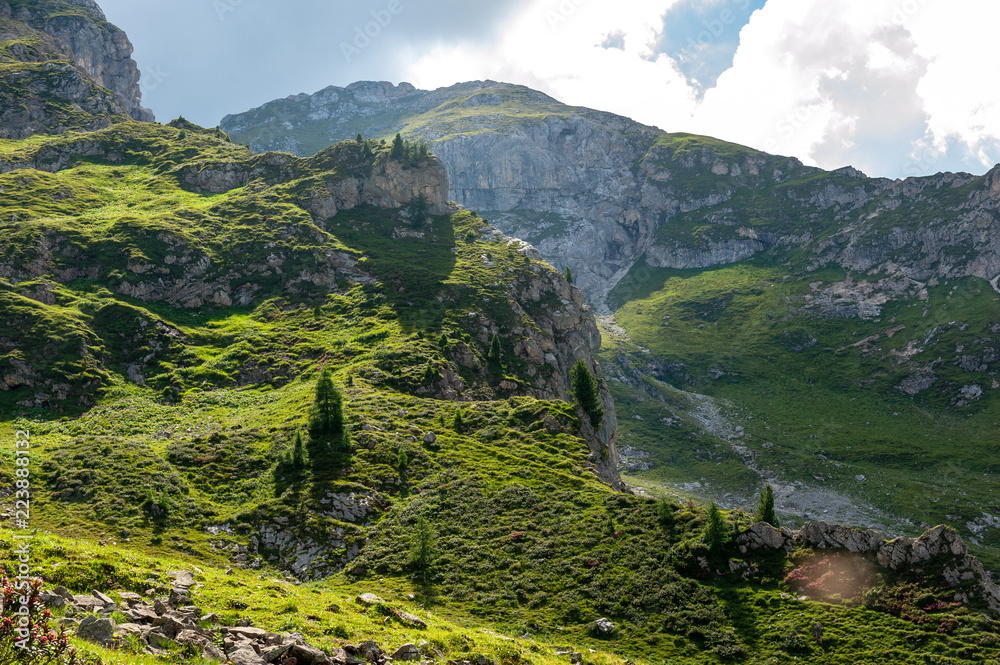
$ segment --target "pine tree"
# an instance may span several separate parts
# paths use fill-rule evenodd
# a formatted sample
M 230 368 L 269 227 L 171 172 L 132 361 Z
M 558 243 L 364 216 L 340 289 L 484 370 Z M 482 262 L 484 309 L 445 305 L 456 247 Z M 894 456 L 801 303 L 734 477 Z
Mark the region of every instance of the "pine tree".
M 675 522 L 674 510 L 671 504 L 667 498 L 663 496 L 657 504 L 657 519 L 663 528 L 671 530 L 673 529 Z
M 310 434 L 314 437 L 334 437 L 343 434 L 343 399 L 339 390 L 334 386 L 329 369 L 324 369 L 321 374 L 316 384 L 312 415 L 310 421 Z
M 710 506 L 706 522 L 704 534 L 704 540 L 712 553 L 718 553 L 729 540 L 730 535 L 728 525 L 717 505 L 713 502 Z
M 358 132 L 355 139 L 357 144 L 363 144 L 364 140 L 363 136 L 361 132 Z
M 408 207 L 408 211 L 412 224 L 417 227 L 423 224 L 426 220 L 428 215 L 429 203 L 425 194 L 421 192 L 412 197 Z
M 567 265 L 564 272 L 564 276 L 566 280 L 569 284 L 573 284 L 574 278 L 571 268 Z
M 398 132 L 393 140 L 390 153 L 390 157 L 396 159 L 402 159 L 405 154 L 405 145 L 401 136 Z
M 397 461 L 397 466 L 400 471 L 405 470 L 408 465 L 409 461 L 406 451 L 401 447 L 398 452 Z
M 437 555 L 436 546 L 436 534 L 425 518 L 420 516 L 411 537 L 410 550 L 410 563 L 425 576 Z
M 776 528 L 780 526 L 779 521 L 776 515 L 774 505 L 774 492 L 772 487 L 769 483 L 760 491 L 757 512 L 757 521 L 768 523 Z
M 456 409 L 453 419 L 452 428 L 457 432 L 462 432 L 464 428 L 464 424 L 461 409 Z
M 498 334 L 494 334 L 492 338 L 487 358 L 490 362 L 499 363 L 501 359 L 502 353 L 501 342 Z
M 302 437 L 300 431 L 296 431 L 293 450 L 292 463 L 293 467 L 297 469 L 301 469 L 305 467 L 305 455 Z
M 598 394 L 598 387 L 596 379 L 592 376 L 586 365 L 582 360 L 578 360 L 571 369 L 570 375 L 573 397 L 588 416 L 595 430 L 599 427 L 604 414 Z

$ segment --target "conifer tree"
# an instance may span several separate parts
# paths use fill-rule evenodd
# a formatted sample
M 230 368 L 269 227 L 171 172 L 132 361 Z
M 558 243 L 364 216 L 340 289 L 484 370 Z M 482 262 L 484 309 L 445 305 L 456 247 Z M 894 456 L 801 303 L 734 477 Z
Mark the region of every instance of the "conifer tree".
M 402 159 L 405 155 L 405 145 L 401 136 L 398 132 L 393 140 L 390 155 L 393 159 Z
M 427 520 L 423 516 L 419 517 L 411 538 L 410 549 L 410 563 L 426 577 L 429 569 L 437 555 L 436 544 L 436 534 Z
M 487 357 L 490 362 L 499 363 L 501 359 L 502 353 L 501 342 L 498 334 L 494 334 L 491 340 L 491 342 Z
M 569 284 L 573 284 L 574 278 L 571 268 L 567 265 L 564 272 L 564 276 L 566 280 Z
M 358 132 L 355 139 L 357 144 L 363 144 L 364 140 L 363 136 L 361 132 Z
M 310 420 L 310 434 L 314 437 L 334 437 L 342 434 L 344 422 L 343 415 L 343 399 L 340 392 L 333 383 L 329 369 L 324 368 L 316 384 L 312 414 Z
M 705 526 L 704 536 L 704 540 L 712 553 L 718 553 L 729 540 L 729 528 L 717 505 L 713 502 L 710 506 Z
M 453 419 L 452 428 L 457 432 L 462 432 L 464 428 L 464 424 L 461 409 L 456 409 Z
M 296 431 L 296 435 L 294 441 L 292 463 L 295 469 L 302 469 L 305 465 L 305 454 L 301 431 Z
M 573 396 L 580 406 L 589 417 L 592 426 L 596 429 L 600 426 L 604 413 L 598 394 L 598 387 L 597 382 L 588 369 L 586 365 L 582 360 L 578 360 L 573 366 L 570 372 L 571 385 Z
M 769 483 L 760 491 L 757 512 L 757 521 L 768 523 L 776 528 L 780 526 L 774 507 L 774 492 L 772 487 Z
M 671 504 L 667 498 L 663 496 L 657 504 L 657 519 L 663 528 L 672 530 L 675 523 L 675 519 L 674 510 Z

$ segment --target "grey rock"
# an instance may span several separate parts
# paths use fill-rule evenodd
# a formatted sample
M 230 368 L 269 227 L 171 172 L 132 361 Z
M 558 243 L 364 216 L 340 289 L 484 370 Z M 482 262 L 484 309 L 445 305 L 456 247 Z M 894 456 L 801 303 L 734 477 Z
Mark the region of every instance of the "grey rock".
M 289 654 L 297 659 L 300 665 L 324 665 L 330 662 L 329 657 L 321 650 L 306 644 L 294 643 L 290 649 Z
M 226 654 L 228 660 L 235 665 L 265 665 L 266 661 L 252 648 L 248 646 L 244 646 Z
M 76 630 L 76 636 L 83 640 L 104 646 L 110 644 L 114 636 L 115 628 L 115 623 L 110 619 L 97 617 L 90 615 L 83 618 Z
M 401 646 L 391 654 L 391 658 L 395 661 L 418 661 L 422 658 L 418 648 L 415 644 L 409 643 Z
M 363 593 L 356 597 L 356 602 L 366 607 L 385 602 L 381 598 L 374 594 L 370 593 Z
M 601 617 L 594 622 L 594 627 L 597 633 L 605 635 L 614 632 L 615 626 L 609 619 Z

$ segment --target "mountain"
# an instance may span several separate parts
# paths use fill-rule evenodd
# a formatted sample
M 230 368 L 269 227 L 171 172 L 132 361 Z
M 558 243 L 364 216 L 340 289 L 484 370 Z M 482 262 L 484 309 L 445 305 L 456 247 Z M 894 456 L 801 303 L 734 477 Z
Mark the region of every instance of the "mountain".
M 98 5 L 90 0 L 44 1 L 2 0 L 0 7 L 0 138 L 23 139 L 37 133 L 54 134 L 72 130 L 91 130 L 106 127 L 114 121 L 129 117 L 143 121 L 153 121 L 153 113 L 142 107 L 138 68 L 131 58 L 132 46 L 124 32 L 108 22 Z
M 596 310 L 609 315 L 600 359 L 618 408 L 623 473 L 636 489 L 715 499 L 730 507 L 750 505 L 762 481 L 777 486 L 779 511 L 794 519 L 830 519 L 912 534 L 940 521 L 955 524 L 992 565 L 1000 564 L 1000 526 L 990 478 L 1000 462 L 991 444 L 1000 415 L 1000 311 L 998 307 L 1000 166 L 981 176 L 945 173 L 903 180 L 872 179 L 850 167 L 829 171 L 704 136 L 663 132 L 611 114 L 565 105 L 525 87 L 486 81 L 423 92 L 405 84 L 363 82 L 285 99 L 225 118 L 221 126 L 255 149 L 286 149 L 304 154 L 358 132 L 374 137 L 404 136 L 428 141 L 450 172 L 452 200 L 478 209 L 505 233 L 529 241 L 556 267 L 568 267 Z
M 390 146 L 365 138 L 333 144 L 305 158 L 278 152 L 255 154 L 223 133 L 178 119 L 166 125 L 135 121 L 117 96 L 75 65 L 17 60 L 5 72 L 19 91 L 45 91 L 50 70 L 74 76 L 110 106 L 84 109 L 53 102 L 34 106 L 24 137 L 0 140 L 0 439 L 12 444 L 0 448 L 0 661 L 86 665 L 169 662 L 304 665 L 414 661 L 486 665 L 580 663 L 882 662 L 953 663 L 1000 657 L 1000 592 L 955 529 L 940 525 L 910 539 L 818 521 L 793 529 L 765 523 L 749 512 L 625 492 L 617 471 L 619 426 L 612 391 L 649 406 L 674 404 L 692 395 L 642 374 L 626 374 L 636 359 L 659 361 L 623 335 L 608 341 L 612 362 L 597 362 L 604 336 L 583 294 L 524 241 L 505 235 L 473 211 L 450 204 L 446 164 L 416 141 Z M 659 282 L 674 291 L 668 272 L 645 277 L 638 266 L 628 276 L 636 317 Z M 30 7 L 49 16 L 92 9 L 91 3 L 35 2 Z M 18 649 L 20 617 L 28 613 L 28 639 L 41 653 Z M 36 133 L 71 121 L 81 123 L 58 136 Z M 700 284 L 709 275 L 684 275 L 686 289 Z M 692 361 L 668 371 L 698 373 Z M 749 279 L 745 300 L 763 289 Z

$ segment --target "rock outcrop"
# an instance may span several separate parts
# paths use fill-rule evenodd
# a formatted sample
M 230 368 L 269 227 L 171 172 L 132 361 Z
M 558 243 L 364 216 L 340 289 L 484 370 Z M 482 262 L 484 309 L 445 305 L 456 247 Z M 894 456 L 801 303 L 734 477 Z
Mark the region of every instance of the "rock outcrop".
M 888 539 L 880 532 L 869 529 L 856 529 L 820 521 L 808 523 L 796 531 L 785 528 L 778 529 L 759 521 L 738 537 L 737 542 L 741 552 L 745 553 L 756 550 L 783 549 L 790 551 L 797 545 L 816 549 L 844 551 L 868 557 L 883 568 L 894 571 L 911 569 L 938 573 L 955 591 L 955 601 L 972 602 L 986 606 L 996 615 L 1000 615 L 1000 591 L 980 562 L 969 554 L 967 547 L 955 530 L 945 526 L 937 526 L 916 538 L 903 537 Z
M 234 626 L 220 625 L 219 617 L 192 604 L 190 594 L 196 584 L 192 572 L 176 571 L 170 596 L 156 596 L 157 588 L 147 590 L 146 597 L 130 592 L 118 592 L 120 603 L 97 590 L 88 595 L 74 595 L 62 587 L 41 592 L 40 599 L 49 607 L 65 608 L 65 618 L 59 620 L 63 627 L 72 630 L 78 638 L 114 650 L 128 646 L 129 651 L 139 645 L 145 654 L 167 657 L 180 648 L 196 652 L 206 661 L 242 665 L 344 665 L 362 663 L 381 665 L 400 660 L 420 660 L 427 655 L 438 655 L 426 648 L 423 654 L 415 644 L 403 644 L 390 657 L 373 640 L 357 644 L 343 644 L 328 652 L 310 645 L 298 631 L 277 633 L 242 622 Z M 426 629 L 426 622 L 408 613 L 384 604 L 390 616 L 412 627 Z M 120 623 L 111 618 L 112 614 L 128 620 Z
M 0 30 L 10 32 L 15 22 L 30 26 L 36 33 L 33 41 L 40 41 L 46 46 L 41 52 L 49 59 L 70 59 L 77 69 L 98 86 L 110 91 L 127 115 L 137 120 L 150 122 L 154 120 L 153 112 L 141 106 L 140 75 L 137 65 L 132 59 L 133 48 L 125 33 L 110 23 L 98 5 L 91 0 L 73 0 L 59 3 L 43 0 L 26 4 L 13 4 L 0 0 Z M 74 97 L 60 95 L 64 91 L 57 87 L 51 87 L 46 92 L 74 102 Z M 29 53 L 33 50 L 28 45 L 20 47 Z M 58 46 L 58 54 L 53 52 L 52 45 Z M 66 5 L 73 8 L 68 12 Z M 46 37 L 41 39 L 37 32 Z M 25 60 L 23 56 L 14 59 Z
M 532 243 L 558 269 L 570 265 L 593 306 L 603 313 L 607 293 L 642 255 L 654 267 L 701 268 L 742 261 L 760 253 L 802 248 L 815 257 L 814 267 L 832 263 L 854 271 L 885 270 L 895 266 L 911 279 L 978 277 L 991 279 L 1000 273 L 999 233 L 1000 169 L 979 178 L 959 173 L 896 181 L 869 178 L 849 167 L 830 172 L 804 166 L 796 159 L 770 155 L 706 137 L 666 133 L 616 115 L 562 105 L 546 95 L 520 86 L 487 81 L 465 83 L 433 91 L 414 90 L 411 85 L 364 82 L 276 101 L 223 120 L 222 127 L 256 150 L 282 148 L 309 155 L 327 144 L 361 132 L 370 136 L 390 136 L 397 131 L 427 141 L 449 170 L 452 200 L 486 214 L 501 231 Z

